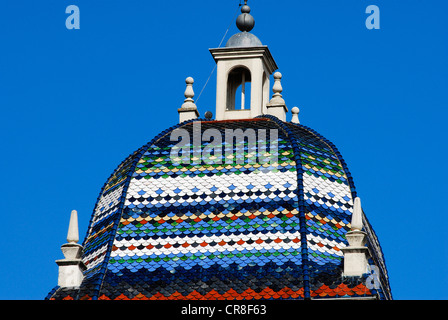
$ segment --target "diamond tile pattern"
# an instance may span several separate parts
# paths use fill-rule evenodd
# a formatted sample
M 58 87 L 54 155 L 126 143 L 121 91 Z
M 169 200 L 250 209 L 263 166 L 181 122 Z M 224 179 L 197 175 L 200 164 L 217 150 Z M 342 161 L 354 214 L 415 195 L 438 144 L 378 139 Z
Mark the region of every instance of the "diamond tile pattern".
M 387 273 L 383 278 L 385 290 L 369 290 L 363 281 L 342 279 L 343 257 L 341 249 L 346 246 L 345 233 L 349 231 L 353 201 L 356 191 L 345 164 L 334 146 L 312 130 L 300 125 L 282 122 L 270 115 L 253 119 L 233 121 L 201 121 L 201 132 L 211 129 L 218 130 L 224 141 L 226 129 L 255 130 L 258 140 L 230 145 L 222 144 L 222 152 L 205 152 L 209 143 L 201 142 L 202 157 L 192 153 L 191 164 L 172 163 L 170 153 L 178 141 L 170 141 L 171 132 L 178 127 L 193 133 L 195 123 L 188 121 L 164 131 L 125 160 L 107 181 L 97 201 L 84 244 L 85 280 L 79 289 L 52 289 L 47 299 L 226 299 L 289 299 L 379 296 L 388 297 Z M 278 161 L 270 163 L 256 157 L 259 150 L 266 157 L 275 156 Z M 381 254 L 371 265 L 383 263 Z M 374 244 L 379 244 L 371 229 Z M 192 147 L 197 149 L 199 145 L 192 142 Z M 178 162 L 186 156 L 179 155 Z

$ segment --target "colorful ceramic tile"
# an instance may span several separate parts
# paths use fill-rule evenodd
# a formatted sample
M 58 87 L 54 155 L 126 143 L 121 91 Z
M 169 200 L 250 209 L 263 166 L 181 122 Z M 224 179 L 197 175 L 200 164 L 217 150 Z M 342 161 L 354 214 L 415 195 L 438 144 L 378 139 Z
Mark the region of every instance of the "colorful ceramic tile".
M 224 139 L 226 130 L 254 130 L 260 138 L 256 143 L 248 141 L 231 145 L 222 142 L 222 154 L 206 152 L 209 142 L 191 143 L 191 147 L 201 151 L 199 157 L 192 155 L 190 164 L 180 161 L 189 158 L 181 155 L 174 161 L 171 152 L 178 142 L 170 140 L 173 130 L 180 128 L 192 134 L 195 121 L 188 121 L 166 130 L 127 158 L 108 179 L 97 201 L 84 243 L 83 260 L 87 267 L 81 288 L 74 290 L 56 288 L 49 294 L 48 299 L 230 299 L 296 299 L 377 296 L 381 298 L 391 298 L 385 265 L 378 240 L 367 220 L 364 225 L 369 238 L 368 246 L 374 254 L 369 263 L 379 269 L 381 289 L 371 290 L 360 280 L 342 278 L 343 256 L 341 249 L 348 245 L 344 235 L 349 231 L 356 190 L 346 164 L 334 145 L 313 130 L 302 125 L 282 122 L 271 116 L 262 116 L 254 119 L 229 121 L 201 121 L 201 132 L 211 129 L 217 130 Z M 266 163 L 257 158 L 260 150 L 278 160 L 273 163 Z M 276 135 L 265 134 L 275 129 Z

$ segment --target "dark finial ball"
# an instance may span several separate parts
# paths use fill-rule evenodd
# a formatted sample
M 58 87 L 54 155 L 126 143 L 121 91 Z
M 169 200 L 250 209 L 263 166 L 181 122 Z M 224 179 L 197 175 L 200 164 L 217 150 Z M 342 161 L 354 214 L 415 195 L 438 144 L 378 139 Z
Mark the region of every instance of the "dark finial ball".
M 254 20 L 253 16 L 248 13 L 242 13 L 237 17 L 236 24 L 239 30 L 244 32 L 244 31 L 248 32 L 252 30 L 255 24 L 255 20 Z
M 213 113 L 209 111 L 205 112 L 205 117 L 207 120 L 211 120 L 213 116 Z
M 241 9 L 241 12 L 244 13 L 250 13 L 250 7 L 247 5 L 243 5 Z

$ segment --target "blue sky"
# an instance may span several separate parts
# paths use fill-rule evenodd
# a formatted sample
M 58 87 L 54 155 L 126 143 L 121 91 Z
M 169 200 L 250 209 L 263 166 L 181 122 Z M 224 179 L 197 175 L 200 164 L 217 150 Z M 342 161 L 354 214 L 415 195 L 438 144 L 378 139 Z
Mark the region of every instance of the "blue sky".
M 186 77 L 192 76 L 197 97 L 215 64 L 208 50 L 218 46 L 230 22 L 231 27 L 225 41 L 237 31 L 233 20 L 239 1 L 164 1 L 4 0 L 0 12 L 0 104 L 2 119 L 0 129 L 2 183 L 0 187 L 2 222 L 0 277 L 0 299 L 43 299 L 57 283 L 57 266 L 54 261 L 63 257 L 59 247 L 65 242 L 71 209 L 78 210 L 81 242 L 85 235 L 95 201 L 104 182 L 122 160 L 161 131 L 178 122 L 177 108 L 183 103 Z M 446 225 L 447 171 L 442 166 L 448 155 L 446 118 L 448 114 L 448 29 L 446 25 L 447 2 L 439 0 L 370 0 L 272 1 L 249 1 L 256 24 L 253 31 L 270 50 L 282 74 L 283 96 L 289 108 L 300 107 L 300 121 L 325 136 L 337 146 L 349 166 L 365 211 L 381 242 L 395 299 L 446 299 L 448 254 Z M 215 74 L 213 74 L 197 105 L 201 115 L 215 108 Z M 380 30 L 368 30 L 365 25 L 367 5 L 378 5 L 380 12 Z M 68 30 L 65 25 L 67 5 L 77 5 L 80 10 L 80 30 Z

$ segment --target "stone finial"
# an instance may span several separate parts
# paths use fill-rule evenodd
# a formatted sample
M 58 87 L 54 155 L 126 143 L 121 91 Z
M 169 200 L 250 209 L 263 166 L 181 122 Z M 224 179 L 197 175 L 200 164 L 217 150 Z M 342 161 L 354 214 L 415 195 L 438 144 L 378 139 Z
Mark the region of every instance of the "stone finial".
M 361 201 L 358 196 L 354 201 L 353 211 L 351 225 L 351 231 L 346 233 L 346 238 L 349 245 L 346 247 L 341 249 L 344 254 L 344 276 L 361 276 L 367 272 L 369 249 L 365 246 L 367 241 L 367 235 L 365 232 L 361 231 L 363 226 L 362 221 L 362 214 Z
M 362 212 L 361 201 L 359 197 L 356 197 L 354 201 L 353 213 L 352 217 L 351 226 L 351 230 L 354 231 L 361 231 L 363 226 L 362 219 Z
M 285 103 L 282 97 L 282 94 L 281 94 L 283 90 L 281 83 L 282 75 L 280 72 L 275 72 L 273 76 L 274 78 L 273 93 L 274 91 L 273 97 L 270 102 L 275 101 L 279 103 Z
M 87 269 L 82 260 L 83 247 L 77 243 L 79 241 L 78 224 L 77 211 L 73 210 L 71 214 L 67 238 L 68 243 L 61 246 L 61 250 L 65 258 L 60 260 L 55 260 L 59 267 L 58 281 L 58 285 L 63 288 L 68 287 L 79 287 L 83 279 L 83 271 Z
M 186 89 L 184 93 L 185 98 L 184 102 L 181 107 L 178 110 L 180 123 L 184 121 L 198 118 L 199 114 L 199 113 L 193 99 L 194 95 L 193 86 L 194 80 L 191 76 L 185 79 L 186 85 Z
M 286 113 L 288 110 L 285 102 L 281 94 L 283 90 L 281 83 L 282 74 L 279 72 L 275 72 L 273 76 L 275 81 L 273 87 L 273 91 L 274 93 L 271 100 L 267 105 L 268 114 L 273 115 L 283 121 L 286 121 Z
M 251 9 L 250 8 L 247 4 L 247 0 L 246 0 L 244 5 L 242 6 L 241 10 L 241 14 L 237 17 L 236 24 L 239 30 L 243 32 L 248 32 L 252 30 L 255 24 L 255 21 L 253 17 L 250 13 Z
M 206 111 L 204 115 L 206 120 L 211 120 L 213 116 L 213 113 L 210 111 Z
M 182 106 L 183 107 L 190 107 L 195 106 L 193 98 L 194 96 L 194 92 L 193 87 L 194 79 L 191 77 L 189 77 L 185 79 L 186 85 L 186 89 L 184 93 L 185 98 L 184 103 Z
M 70 243 L 77 243 L 79 240 L 78 221 L 77 212 L 76 210 L 73 210 L 71 213 L 70 221 L 67 236 L 67 242 Z
M 298 115 L 300 111 L 298 107 L 294 107 L 291 109 L 292 117 L 291 122 L 293 123 L 300 124 Z

